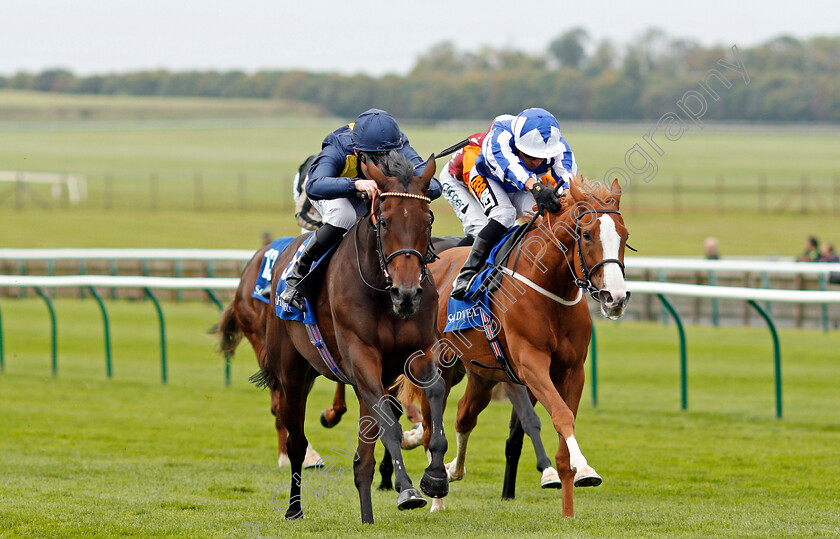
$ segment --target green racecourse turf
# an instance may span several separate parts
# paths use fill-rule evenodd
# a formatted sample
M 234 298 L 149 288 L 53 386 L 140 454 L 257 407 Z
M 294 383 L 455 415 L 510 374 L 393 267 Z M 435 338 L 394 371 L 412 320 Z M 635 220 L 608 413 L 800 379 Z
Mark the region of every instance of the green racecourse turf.
M 308 435 L 323 455 L 333 455 L 341 477 L 327 487 L 311 476 L 305 520 L 289 523 L 271 501 L 284 506 L 288 470 L 276 468 L 276 441 L 266 393 L 246 382 L 257 365 L 246 342 L 234 362 L 232 387 L 224 387 L 221 359 L 212 353 L 213 341 L 202 332 L 217 316 L 213 306 L 198 303 L 164 304 L 168 322 L 169 385 L 161 385 L 155 317 L 150 303 L 111 301 L 115 378 L 105 379 L 99 313 L 93 300 L 59 299 L 59 375 L 50 377 L 47 314 L 39 300 L 2 300 L 6 370 L 0 377 L 0 536 L 169 536 L 246 537 L 258 521 L 262 536 L 375 536 L 482 537 L 517 536 L 633 537 L 646 536 L 797 536 L 836 537 L 840 532 L 840 477 L 837 349 L 840 335 L 803 331 L 782 331 L 785 417 L 775 420 L 770 340 L 765 330 L 689 326 L 689 411 L 679 411 L 677 343 L 674 328 L 653 324 L 599 322 L 599 406 L 593 409 L 587 382 L 577 423 L 577 434 L 586 457 L 605 479 L 600 488 L 576 489 L 576 518 L 561 518 L 560 492 L 539 490 L 533 450 L 525 442 L 516 501 L 500 501 L 509 404 L 492 401 L 471 437 L 464 481 L 452 484 L 445 513 L 431 514 L 425 509 L 400 513 L 394 492 L 373 492 L 376 525 L 361 526 L 350 461 L 331 448 L 346 448 L 359 410 L 354 398 L 341 425 L 328 431 L 318 424 L 318 411 L 330 403 L 333 386 L 320 378 L 309 401 Z M 454 411 L 463 383 L 454 390 L 444 419 L 452 459 Z M 408 470 L 417 484 L 426 464 L 421 450 L 406 453 Z M 551 456 L 558 445 L 542 407 L 543 439 Z
M 315 117 L 313 110 L 282 103 L 267 106 L 266 101 L 73 96 L 0 91 L 0 169 L 86 174 L 90 201 L 75 208 L 53 203 L 46 188 L 35 188 L 36 197 L 52 207 L 48 210 L 29 200 L 17 211 L 7 184 L 0 184 L 0 243 L 6 247 L 161 247 L 256 248 L 263 229 L 278 235 L 294 234 L 297 229 L 291 216 L 290 181 L 302 159 L 318 149 L 324 135 L 346 120 Z M 836 222 L 840 206 L 840 130 L 769 126 L 709 126 L 691 129 L 672 143 L 656 137 L 665 154 L 657 157 L 658 173 L 649 183 L 634 179 L 621 204 L 636 247 L 642 255 L 700 255 L 704 237 L 718 236 L 722 255 L 793 255 L 801 251 L 803 238 L 814 233 L 822 240 L 838 242 Z M 576 153 L 581 172 L 597 180 L 613 167 L 623 167 L 625 153 L 653 126 L 564 124 L 564 132 Z M 414 146 L 425 157 L 486 126 L 485 121 L 429 126 L 405 121 L 403 126 Z M 443 200 L 436 202 L 436 234 L 460 233 L 460 225 Z M 717 175 L 724 177 L 723 211 L 718 211 Z M 758 177 L 767 176 L 767 196 L 758 195 Z M 685 191 L 675 199 L 672 187 L 676 175 Z M 801 176 L 808 175 L 803 215 Z M 196 204 L 196 176 L 200 176 L 201 198 Z M 111 195 L 106 189 L 105 177 L 113 177 Z M 157 198 L 152 196 L 153 174 L 157 177 Z M 672 211 L 677 199 L 683 211 Z M 238 190 L 243 176 L 244 193 Z

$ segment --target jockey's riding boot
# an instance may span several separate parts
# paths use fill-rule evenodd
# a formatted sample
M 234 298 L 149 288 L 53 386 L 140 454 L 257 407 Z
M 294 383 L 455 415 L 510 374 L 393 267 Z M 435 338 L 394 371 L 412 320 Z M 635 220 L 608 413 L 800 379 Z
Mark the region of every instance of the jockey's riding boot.
M 286 288 L 279 298 L 281 302 L 303 311 L 305 307 L 305 300 L 297 291 L 297 286 L 309 271 L 314 263 L 336 243 L 342 238 L 346 230 L 329 224 L 325 224 L 315 232 L 312 239 L 305 247 L 286 280 Z
M 502 224 L 492 218 L 478 234 L 472 246 L 470 253 L 459 274 L 454 281 L 451 296 L 457 300 L 463 300 L 467 292 L 472 286 L 474 278 L 482 269 L 489 254 L 492 249 L 505 234 L 508 230 Z

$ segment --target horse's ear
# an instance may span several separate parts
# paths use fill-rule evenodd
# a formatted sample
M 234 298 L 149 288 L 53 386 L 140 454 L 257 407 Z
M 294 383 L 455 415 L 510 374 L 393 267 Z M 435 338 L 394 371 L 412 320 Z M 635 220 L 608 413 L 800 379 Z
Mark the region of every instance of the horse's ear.
M 617 206 L 620 202 L 620 200 L 623 190 L 620 183 L 617 178 L 615 178 L 610 188 Z
M 434 175 L 436 171 L 436 164 L 433 153 L 426 162 L 424 170 L 420 177 L 420 183 L 421 193 L 425 194 L 429 187 L 431 180 Z
M 374 165 L 370 161 L 366 161 L 366 173 L 370 179 L 374 180 L 381 191 L 385 192 L 390 190 L 387 187 L 388 179 L 380 169 Z
M 574 201 L 579 201 L 585 199 L 585 194 L 584 194 L 580 184 L 581 179 L 578 177 L 574 177 L 570 182 L 569 193 Z

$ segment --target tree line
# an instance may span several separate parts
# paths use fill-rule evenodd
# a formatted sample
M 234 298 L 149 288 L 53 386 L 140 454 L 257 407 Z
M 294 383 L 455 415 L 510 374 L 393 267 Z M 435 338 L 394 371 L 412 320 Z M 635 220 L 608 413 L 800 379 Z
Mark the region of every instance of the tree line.
M 284 99 L 311 103 L 338 117 L 352 117 L 368 107 L 384 108 L 400 118 L 421 118 L 433 120 L 491 118 L 503 112 L 514 113 L 528 106 L 542 106 L 554 112 L 562 120 L 653 120 L 672 109 L 685 92 L 694 89 L 718 60 L 732 57 L 731 45 L 705 46 L 694 40 L 671 37 L 655 28 L 622 47 L 606 39 L 595 43 L 584 28 L 573 28 L 556 37 L 545 51 L 536 54 L 487 46 L 477 51 L 459 51 L 450 43 L 437 44 L 417 58 L 407 75 L 366 76 L 296 71 L 225 72 L 209 71 L 171 72 L 164 70 L 85 76 L 78 76 L 63 68 L 34 73 L 23 72 L 0 78 L 0 88 L 87 94 L 123 94 L 145 96 L 201 96 L 206 97 Z M 759 45 L 737 50 L 749 78 L 749 85 L 736 84 L 705 113 L 705 119 L 752 121 L 840 122 L 840 37 L 815 37 L 804 40 L 782 35 Z

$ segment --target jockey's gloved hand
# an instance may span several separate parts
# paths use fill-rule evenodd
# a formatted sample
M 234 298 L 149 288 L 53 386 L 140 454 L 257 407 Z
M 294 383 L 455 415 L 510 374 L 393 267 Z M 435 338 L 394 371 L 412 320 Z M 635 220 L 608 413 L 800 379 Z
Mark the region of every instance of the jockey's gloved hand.
M 558 212 L 561 208 L 561 204 L 553 189 L 547 188 L 538 182 L 530 190 L 535 199 L 537 205 L 541 210 L 545 210 L 549 212 Z

